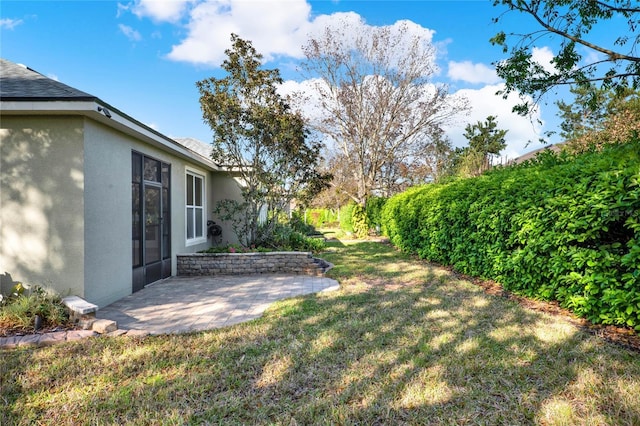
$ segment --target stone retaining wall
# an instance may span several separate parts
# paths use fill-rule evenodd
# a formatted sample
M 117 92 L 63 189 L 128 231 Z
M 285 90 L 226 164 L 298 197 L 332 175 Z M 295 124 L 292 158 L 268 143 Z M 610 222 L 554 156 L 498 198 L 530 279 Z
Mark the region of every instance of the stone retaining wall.
M 250 274 L 279 273 L 313 275 L 320 276 L 334 265 L 320 259 L 314 258 L 310 252 L 254 252 L 250 253 L 209 253 L 177 254 L 177 275 L 182 276 L 193 276 L 225 274 Z

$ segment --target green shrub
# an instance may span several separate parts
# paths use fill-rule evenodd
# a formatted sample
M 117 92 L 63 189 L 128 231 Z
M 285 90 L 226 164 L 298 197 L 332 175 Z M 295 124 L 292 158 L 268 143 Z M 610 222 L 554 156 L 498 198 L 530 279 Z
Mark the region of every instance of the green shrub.
M 537 160 L 513 167 L 496 169 L 480 177 L 414 188 L 391 198 L 382 210 L 382 229 L 396 246 L 430 260 L 451 266 L 463 273 L 496 280 L 509 290 L 532 297 L 559 301 L 561 305 L 594 322 L 627 326 L 640 330 L 640 141 L 635 140 L 623 145 L 610 147 L 599 153 L 588 153 L 574 157 L 546 154 Z
M 353 203 L 350 203 L 345 206 L 341 207 L 340 212 L 340 229 L 346 232 L 350 233 L 354 233 L 353 222 L 353 210 L 357 204 Z
M 281 251 L 308 251 L 317 252 L 323 250 L 325 247 L 324 239 L 309 237 L 295 230 L 290 226 L 286 224 L 277 224 L 270 234 L 268 240 L 258 241 L 256 246 Z
M 11 330 L 29 330 L 33 329 L 36 316 L 40 317 L 43 327 L 53 327 L 69 324 L 69 318 L 68 313 L 59 296 L 53 292 L 38 286 L 27 289 L 18 284 L 7 297 L 3 297 L 0 306 L 0 328 Z
M 316 253 L 324 250 L 326 246 L 324 238 L 319 238 L 309 237 L 297 232 L 292 232 L 289 236 L 288 243 L 291 250 L 304 251 L 308 251 Z
M 211 247 L 205 250 L 200 251 L 197 253 L 238 253 L 261 252 L 267 252 L 276 251 L 276 248 L 258 247 L 245 247 L 239 244 L 232 244 L 228 245 Z
M 299 212 L 295 211 L 291 214 L 291 218 L 289 221 L 289 225 L 292 229 L 305 235 L 315 234 L 317 225 L 310 223 L 305 223 L 304 219 Z
M 318 208 L 313 209 L 308 209 L 304 212 L 306 223 L 316 228 L 320 228 L 337 224 L 338 222 L 338 217 L 337 212 L 330 209 Z
M 388 198 L 380 197 L 370 197 L 366 203 L 366 209 L 365 209 L 368 227 L 371 229 L 377 229 L 381 228 L 382 222 L 382 210 Z
M 348 233 L 353 233 L 359 238 L 364 238 L 369 234 L 370 224 L 367 218 L 367 214 L 364 207 L 352 202 L 340 209 L 340 229 Z
M 369 226 L 366 213 L 364 208 L 359 205 L 355 205 L 352 210 L 352 223 L 353 231 L 358 238 L 367 238 L 369 231 Z
M 316 253 L 324 250 L 326 246 L 324 238 L 318 238 L 310 237 L 298 231 L 287 225 L 278 224 L 267 239 L 258 240 L 257 244 L 250 247 L 245 247 L 241 245 L 231 245 L 212 247 L 206 250 L 200 251 L 200 253 L 240 253 L 261 252 L 284 251 L 310 251 Z

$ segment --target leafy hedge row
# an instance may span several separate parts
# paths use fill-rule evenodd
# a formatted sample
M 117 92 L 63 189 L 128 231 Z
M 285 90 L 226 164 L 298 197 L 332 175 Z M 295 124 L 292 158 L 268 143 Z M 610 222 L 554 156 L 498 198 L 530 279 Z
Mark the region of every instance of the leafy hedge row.
M 329 224 L 337 223 L 340 215 L 335 210 L 319 208 L 315 208 L 313 209 L 308 209 L 301 213 L 304 217 L 304 222 L 316 228 L 320 228 L 324 227 Z
M 451 266 L 463 273 L 495 280 L 511 291 L 532 297 L 559 301 L 561 305 L 594 322 L 628 326 L 640 331 L 640 140 L 636 139 L 624 145 L 612 146 L 599 153 L 588 153 L 572 158 L 550 154 L 523 165 L 495 170 L 481 177 L 413 188 L 391 198 L 382 211 L 383 232 L 402 250 L 415 253 L 426 259 Z

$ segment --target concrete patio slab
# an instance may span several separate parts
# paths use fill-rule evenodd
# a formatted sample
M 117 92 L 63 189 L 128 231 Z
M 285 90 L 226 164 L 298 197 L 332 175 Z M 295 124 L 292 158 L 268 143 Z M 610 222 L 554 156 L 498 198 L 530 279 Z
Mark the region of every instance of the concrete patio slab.
M 207 277 L 172 277 L 150 285 L 139 291 L 97 311 L 96 318 L 117 321 L 118 330 L 143 330 L 151 334 L 167 334 L 200 331 L 227 326 L 257 318 L 273 303 L 278 300 L 314 293 L 336 290 L 340 287 L 337 281 L 323 277 L 299 275 L 264 275 L 211 276 Z

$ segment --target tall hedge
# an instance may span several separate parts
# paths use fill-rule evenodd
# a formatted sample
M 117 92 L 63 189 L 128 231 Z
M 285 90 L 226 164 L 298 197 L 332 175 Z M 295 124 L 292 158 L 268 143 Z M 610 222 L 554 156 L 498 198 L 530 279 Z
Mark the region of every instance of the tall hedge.
M 532 297 L 558 301 L 561 305 L 594 322 L 627 326 L 640 330 L 640 142 L 637 138 L 626 144 L 609 147 L 601 152 L 583 154 L 573 158 L 547 154 L 537 161 L 513 167 L 498 169 L 479 177 L 454 181 L 449 183 L 412 188 L 389 199 L 383 208 L 382 217 L 383 232 L 401 249 L 439 263 L 452 266 L 462 273 L 495 280 L 511 291 Z
M 368 227 L 372 229 L 376 229 L 381 226 L 381 216 L 383 207 L 387 200 L 387 198 L 383 197 L 369 197 L 366 202 L 366 206 L 365 210 Z
M 336 211 L 330 209 L 322 208 L 315 208 L 313 209 L 308 209 L 304 211 L 304 216 L 306 223 L 316 228 L 321 228 L 327 225 L 338 222 L 338 215 Z

